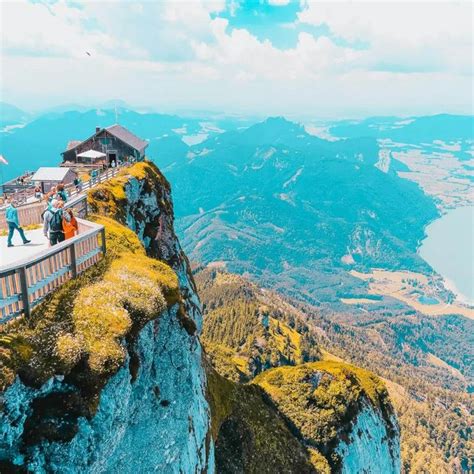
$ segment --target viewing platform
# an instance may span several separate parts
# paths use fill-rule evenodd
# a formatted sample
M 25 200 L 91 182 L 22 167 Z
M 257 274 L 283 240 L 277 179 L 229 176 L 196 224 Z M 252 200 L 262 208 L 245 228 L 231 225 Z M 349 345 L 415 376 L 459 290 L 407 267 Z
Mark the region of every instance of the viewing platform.
M 82 141 L 73 141 L 68 144 L 66 151 L 62 153 L 63 161 L 60 167 L 45 167 L 4 184 L 4 190 L 15 201 L 21 228 L 34 227 L 25 231 L 30 243 L 22 245 L 7 246 L 7 231 L 8 227 L 5 216 L 5 206 L 0 209 L 0 232 L 6 235 L 0 236 L 0 325 L 20 315 L 30 316 L 31 310 L 49 294 L 66 282 L 97 263 L 106 253 L 105 227 L 87 220 L 87 191 L 95 186 L 116 176 L 121 169 L 143 159 L 148 142 L 138 137 L 122 126 L 116 124 L 106 128 L 97 128 L 92 136 Z M 69 195 L 63 209 L 72 209 L 78 222 L 77 235 L 51 247 L 49 241 L 43 234 L 43 220 L 42 216 L 46 206 L 43 195 L 58 184 L 62 184 Z M 80 172 L 92 171 L 87 182 L 77 182 Z
M 78 235 L 52 247 L 43 233 L 41 216 L 45 208 L 45 202 L 38 202 L 17 207 L 21 227 L 36 226 L 40 228 L 25 231 L 30 242 L 26 245 L 20 244 L 7 248 L 7 235 L 0 236 L 0 325 L 22 314 L 28 316 L 33 308 L 49 294 L 63 284 L 99 261 L 106 252 L 104 227 L 87 221 L 87 191 L 99 184 L 112 178 L 119 172 L 121 168 L 112 168 L 83 184 L 80 190 L 70 189 L 70 196 L 64 207 L 73 209 L 79 225 Z M 7 228 L 4 210 L 0 210 L 0 230 L 5 235 Z

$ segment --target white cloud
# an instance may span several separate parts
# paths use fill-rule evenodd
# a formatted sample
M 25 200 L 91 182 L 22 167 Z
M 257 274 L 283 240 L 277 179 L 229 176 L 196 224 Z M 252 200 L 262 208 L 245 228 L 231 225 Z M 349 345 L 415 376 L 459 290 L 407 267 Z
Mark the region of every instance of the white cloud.
M 234 29 L 228 32 L 228 20 L 218 18 L 210 22 L 215 41 L 210 44 L 203 42 L 192 43 L 197 59 L 219 68 L 224 76 L 230 79 L 235 78 L 275 80 L 279 79 L 292 80 L 316 78 L 326 73 L 343 71 L 360 62 L 361 53 L 348 48 L 337 46 L 326 37 L 317 38 L 305 32 L 299 34 L 297 43 L 294 49 L 281 50 L 273 46 L 269 40 L 261 41 L 244 29 Z
M 347 2 L 339 1 L 329 2 L 309 1 L 298 15 L 300 23 L 318 26 L 324 24 L 329 27 L 333 35 L 350 43 L 361 42 L 368 46 L 367 62 L 374 68 L 383 64 L 408 71 L 439 70 L 448 70 L 471 73 L 472 63 L 472 3 L 468 1 L 426 1 L 422 2 L 394 1 L 382 1 L 376 2 Z
M 224 1 L 196 1 L 170 2 L 82 2 L 82 8 L 73 8 L 63 0 L 46 6 L 22 1 L 2 3 L 2 49 L 1 100 L 10 101 L 26 108 L 79 101 L 87 103 L 119 98 L 140 105 L 174 108 L 213 108 L 229 111 L 244 109 L 251 112 L 327 116 L 438 112 L 442 111 L 467 112 L 472 108 L 471 73 L 472 41 L 467 28 L 470 6 L 445 4 L 382 4 L 385 9 L 374 3 L 306 3 L 295 26 L 328 24 L 333 36 L 316 36 L 300 29 L 295 46 L 284 50 L 276 48 L 269 40 L 261 40 L 244 28 L 230 28 L 227 20 L 211 16 L 225 7 Z M 363 42 L 364 48 L 354 47 L 353 42 Z M 86 50 L 92 53 L 91 58 L 85 55 Z
M 47 5 L 20 0 L 9 2 L 3 2 L 1 6 L 2 44 L 2 55 L 45 56 L 83 57 L 86 51 L 95 54 L 115 55 L 119 53 L 123 55 L 129 54 L 140 57 L 147 55 L 145 50 L 132 46 L 128 40 L 115 37 L 100 30 L 85 31 L 84 24 L 89 18 L 85 9 L 71 8 L 64 2 Z

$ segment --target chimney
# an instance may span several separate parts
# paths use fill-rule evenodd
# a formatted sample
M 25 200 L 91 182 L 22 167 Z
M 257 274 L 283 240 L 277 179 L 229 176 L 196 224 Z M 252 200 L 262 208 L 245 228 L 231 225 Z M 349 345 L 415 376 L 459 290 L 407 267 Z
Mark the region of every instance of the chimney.
M 101 128 L 96 126 L 96 133 L 99 133 L 101 129 Z

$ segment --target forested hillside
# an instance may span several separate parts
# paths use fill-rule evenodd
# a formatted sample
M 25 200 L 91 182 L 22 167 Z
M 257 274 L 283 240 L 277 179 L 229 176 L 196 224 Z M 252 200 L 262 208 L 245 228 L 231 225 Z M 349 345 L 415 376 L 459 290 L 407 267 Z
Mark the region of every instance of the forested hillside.
M 430 472 L 450 473 L 455 472 L 466 472 L 473 468 L 472 426 L 474 422 L 474 398 L 467 391 L 473 380 L 472 336 L 474 329 L 471 320 L 455 317 L 434 319 L 418 315 L 388 317 L 381 314 L 368 315 L 365 320 L 343 313 L 336 313 L 325 307 L 314 308 L 305 303 L 284 298 L 274 292 L 263 289 L 239 276 L 215 268 L 198 270 L 196 280 L 204 308 L 203 342 L 217 370 L 233 380 L 248 381 L 252 374 L 241 369 L 248 366 L 249 348 L 271 347 L 268 343 L 262 344 L 261 334 L 265 334 L 262 308 L 279 322 L 281 332 L 289 330 L 282 353 L 293 354 L 296 346 L 291 340 L 311 340 L 311 347 L 318 347 L 312 354 L 313 359 L 343 360 L 371 370 L 384 378 L 401 424 L 402 442 L 402 464 L 405 472 L 421 473 Z M 281 353 L 267 366 L 294 365 L 296 361 L 282 357 Z M 436 335 L 442 333 L 463 340 L 464 344 L 445 343 Z
M 245 382 L 267 369 L 283 365 L 294 365 L 322 359 L 317 343 L 317 335 L 307 325 L 298 311 L 275 294 L 262 292 L 258 286 L 238 276 L 213 269 L 204 269 L 195 276 L 206 315 L 206 319 L 203 329 L 202 340 L 215 366 L 231 380 Z

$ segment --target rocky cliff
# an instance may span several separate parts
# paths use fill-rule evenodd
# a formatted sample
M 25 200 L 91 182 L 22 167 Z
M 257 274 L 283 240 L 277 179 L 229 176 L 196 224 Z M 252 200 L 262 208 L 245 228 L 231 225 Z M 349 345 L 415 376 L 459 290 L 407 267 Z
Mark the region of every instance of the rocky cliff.
M 169 183 L 151 163 L 139 163 L 91 191 L 88 198 L 92 218 L 106 227 L 108 254 L 98 265 L 63 286 L 38 306 L 28 320 L 20 319 L 3 328 L 0 337 L 0 384 L 2 389 L 0 411 L 0 472 L 121 472 L 340 472 L 399 472 L 398 428 L 385 392 L 377 379 L 352 367 L 328 365 L 299 365 L 262 372 L 252 384 L 238 384 L 218 374 L 203 355 L 199 336 L 202 326 L 201 306 L 187 260 L 174 233 L 172 204 Z M 275 345 L 278 360 L 299 363 L 303 346 L 292 341 L 290 328 L 276 323 L 265 343 Z M 259 321 L 265 325 L 265 311 L 259 311 Z
M 209 434 L 210 416 L 205 394 L 205 377 L 197 331 L 201 324 L 200 306 L 188 265 L 173 230 L 173 215 L 169 185 L 156 168 L 148 164 L 137 164 L 118 178 L 95 189 L 89 196 L 90 209 L 97 214 L 115 219 L 97 218 L 106 225 L 108 240 L 108 257 L 98 267 L 65 286 L 36 309 L 30 322 L 19 321 L 4 335 L 1 355 L 4 390 L 0 415 L 0 471 L 63 472 L 213 472 L 213 457 Z M 119 224 L 126 224 L 135 234 Z

